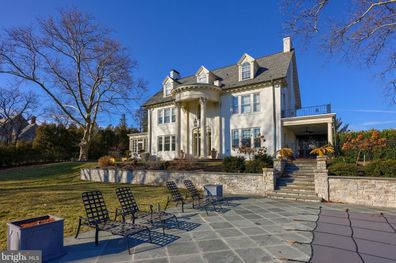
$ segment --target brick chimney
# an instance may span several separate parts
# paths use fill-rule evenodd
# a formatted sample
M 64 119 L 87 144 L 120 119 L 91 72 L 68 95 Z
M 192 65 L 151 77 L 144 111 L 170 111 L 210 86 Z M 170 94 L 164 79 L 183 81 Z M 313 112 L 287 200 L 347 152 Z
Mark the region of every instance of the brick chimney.
M 36 124 L 36 116 L 32 116 L 30 122 L 30 124 Z
M 284 53 L 289 52 L 292 50 L 292 46 L 291 37 L 288 36 L 288 37 L 283 38 L 283 51 Z

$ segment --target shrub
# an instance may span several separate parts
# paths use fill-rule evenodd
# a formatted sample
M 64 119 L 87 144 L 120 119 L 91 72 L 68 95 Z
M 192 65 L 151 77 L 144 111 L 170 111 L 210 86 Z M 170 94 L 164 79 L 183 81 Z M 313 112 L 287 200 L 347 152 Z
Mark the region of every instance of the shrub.
M 396 160 L 381 160 L 379 161 L 374 161 L 368 164 L 365 168 L 365 175 L 367 176 L 382 177 L 396 177 Z
M 159 160 L 150 160 L 146 162 L 144 162 L 144 168 L 150 170 L 166 170 L 168 167 L 170 163 L 170 162 L 167 161 L 163 162 Z
M 357 176 L 359 175 L 359 171 L 358 166 L 354 163 L 336 162 L 334 162 L 330 164 L 328 168 L 329 172 L 329 174 L 340 176 Z
M 103 156 L 99 158 L 98 162 L 98 166 L 101 168 L 109 167 L 110 166 L 114 166 L 115 164 L 115 158 L 111 156 L 105 155 L 107 156 Z
M 243 157 L 236 157 L 230 156 L 223 159 L 224 170 L 227 172 L 241 173 L 245 171 L 245 158 Z
M 247 173 L 262 173 L 262 169 L 267 166 L 266 165 L 265 163 L 259 160 L 255 159 L 256 160 L 246 161 L 245 168 L 244 172 Z
M 195 170 L 199 168 L 196 161 L 193 159 L 185 160 L 187 159 L 178 159 L 180 160 L 175 160 L 171 162 L 170 163 L 168 167 L 167 166 L 168 170 L 186 171 Z
M 267 154 L 264 153 L 262 154 L 255 155 L 255 160 L 259 160 L 265 164 L 264 168 L 265 167 L 268 168 L 273 167 L 273 157 Z

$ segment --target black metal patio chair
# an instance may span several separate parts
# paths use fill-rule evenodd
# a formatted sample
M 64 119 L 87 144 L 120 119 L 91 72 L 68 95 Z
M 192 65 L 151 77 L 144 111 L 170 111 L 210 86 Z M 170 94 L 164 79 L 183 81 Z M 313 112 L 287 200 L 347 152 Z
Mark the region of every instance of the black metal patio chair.
M 163 211 L 154 211 L 152 205 L 150 205 L 150 212 L 145 212 L 140 210 L 131 190 L 130 187 L 122 187 L 116 189 L 116 194 L 120 204 L 121 208 L 116 209 L 115 221 L 119 215 L 122 217 L 123 222 L 125 222 L 125 216 L 131 216 L 132 222 L 134 225 L 135 220 L 139 218 L 150 223 L 153 227 L 157 221 L 162 225 L 161 226 L 164 234 L 165 230 L 167 221 L 172 220 L 176 221 L 176 225 L 178 225 L 178 219 L 174 214 Z
M 210 192 L 206 191 L 207 194 L 204 196 L 200 194 L 200 193 L 192 182 L 191 180 L 187 179 L 183 181 L 183 182 L 187 189 L 193 201 L 193 207 L 195 202 L 199 202 L 202 200 L 204 200 L 209 203 L 213 203 L 221 205 L 222 202 L 226 202 L 227 205 L 229 205 L 227 200 L 224 198 L 219 196 L 211 195 Z
M 184 210 L 185 200 L 182 196 L 179 189 L 174 181 L 167 181 L 166 185 L 171 195 L 172 202 L 176 202 L 176 207 L 180 203 L 182 206 L 182 211 L 184 214 Z M 199 199 L 201 200 L 193 200 L 192 207 L 195 208 L 201 209 L 205 209 L 205 210 L 208 215 L 208 205 L 212 205 L 214 210 L 216 211 L 216 208 L 214 203 L 204 199 Z
M 129 254 L 130 254 L 130 250 L 128 237 L 133 235 L 144 231 L 148 232 L 149 237 L 149 241 L 152 242 L 150 229 L 146 226 L 130 223 L 112 221 L 109 216 L 109 212 L 107 209 L 102 193 L 99 191 L 90 191 L 82 193 L 82 199 L 83 203 L 86 213 L 86 217 L 80 217 L 76 235 L 75 234 L 75 238 L 77 238 L 79 234 L 81 226 L 85 225 L 95 229 L 95 245 L 98 246 L 98 235 L 100 231 L 109 232 L 114 235 L 118 235 L 123 236 L 126 240 Z

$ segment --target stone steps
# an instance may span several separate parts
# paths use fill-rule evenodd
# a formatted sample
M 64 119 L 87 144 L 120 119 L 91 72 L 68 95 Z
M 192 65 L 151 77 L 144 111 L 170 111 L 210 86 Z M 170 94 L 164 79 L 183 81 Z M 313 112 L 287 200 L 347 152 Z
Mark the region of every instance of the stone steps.
M 283 176 L 277 179 L 276 190 L 267 194 L 269 198 L 281 199 L 294 200 L 316 202 L 321 202 L 322 199 L 318 197 L 315 191 L 314 171 L 317 167 L 316 161 L 308 160 L 297 160 L 299 161 L 288 162 L 285 167 L 283 172 Z
M 314 192 L 315 190 L 315 186 L 310 185 L 306 184 L 307 185 L 291 184 L 287 184 L 289 185 L 282 186 L 278 186 L 278 190 L 287 189 L 293 191 L 311 192 Z
M 302 201 L 317 202 L 321 202 L 322 200 L 318 196 L 304 195 L 294 195 L 289 193 L 277 192 L 277 190 L 274 191 L 267 194 L 268 197 L 274 199 L 280 199 L 289 200 Z

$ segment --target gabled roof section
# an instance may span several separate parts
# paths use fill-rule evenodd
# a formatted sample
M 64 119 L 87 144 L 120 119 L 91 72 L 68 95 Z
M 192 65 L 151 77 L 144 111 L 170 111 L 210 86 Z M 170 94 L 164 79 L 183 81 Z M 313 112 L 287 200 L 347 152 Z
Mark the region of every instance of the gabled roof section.
M 169 76 L 168 76 L 163 80 L 162 84 L 164 85 L 167 81 L 172 81 L 170 82 L 175 81 Z
M 210 72 L 206 67 L 202 66 L 201 66 L 195 74 L 195 76 L 198 76 L 202 71 L 207 74 Z
M 291 51 L 286 53 L 282 52 L 262 57 L 255 59 L 258 66 L 258 69 L 254 78 L 242 81 L 239 80 L 238 64 L 219 68 L 211 71 L 216 77 L 216 78 L 221 80 L 222 86 L 220 87 L 224 90 L 255 84 L 281 79 L 286 77 L 289 66 L 293 61 L 293 56 L 295 52 Z M 145 102 L 143 106 L 148 106 L 156 104 L 169 102 L 174 100 L 171 96 L 167 97 L 163 97 L 162 88 L 160 90 Z M 174 82 L 176 88 L 177 86 L 196 83 L 196 76 L 194 75 L 193 75 L 179 79 Z M 292 68 L 296 70 L 296 66 Z M 298 82 L 298 78 L 295 80 Z M 298 89 L 298 83 L 296 88 Z
M 238 60 L 237 64 L 240 65 L 245 59 L 250 62 L 256 60 L 248 54 L 246 53 L 245 52 L 239 60 Z

